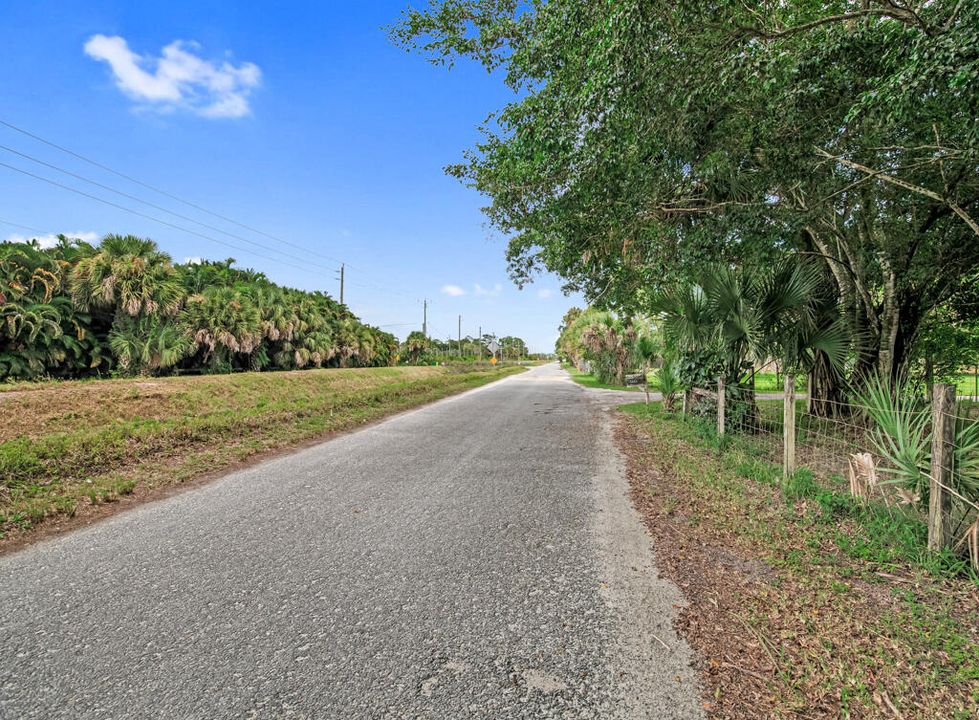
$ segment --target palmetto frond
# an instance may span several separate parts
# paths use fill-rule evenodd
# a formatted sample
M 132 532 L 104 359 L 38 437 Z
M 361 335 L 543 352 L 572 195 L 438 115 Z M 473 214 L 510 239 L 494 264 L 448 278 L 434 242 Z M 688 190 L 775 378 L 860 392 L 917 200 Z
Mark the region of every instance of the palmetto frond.
M 118 309 L 130 316 L 159 314 L 172 315 L 178 311 L 184 291 L 168 255 L 159 251 L 153 241 L 132 236 L 107 235 L 102 241 L 96 254 L 82 259 L 74 267 L 71 278 L 72 296 L 77 306 L 84 310 L 91 308 Z
M 737 380 L 753 364 L 777 357 L 786 368 L 811 368 L 817 351 L 823 353 L 834 367 L 841 367 L 851 344 L 846 328 L 838 319 L 835 304 L 827 303 L 821 290 L 823 279 L 817 266 L 789 258 L 766 267 L 745 269 L 717 265 L 706 268 L 698 282 L 680 285 L 661 295 L 654 307 L 663 314 L 664 331 L 680 352 L 704 352 L 721 357 L 730 381 Z

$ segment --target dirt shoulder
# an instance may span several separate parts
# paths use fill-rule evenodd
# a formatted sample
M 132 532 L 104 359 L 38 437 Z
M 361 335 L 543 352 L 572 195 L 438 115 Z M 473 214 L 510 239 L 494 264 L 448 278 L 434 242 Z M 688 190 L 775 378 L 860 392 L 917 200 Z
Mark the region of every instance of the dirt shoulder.
M 836 510 L 826 494 L 810 498 L 783 485 L 777 468 L 750 452 L 750 447 L 727 449 L 721 454 L 686 423 L 663 415 L 655 408 L 619 413 L 615 437 L 626 458 L 632 498 L 652 535 L 659 572 L 677 584 L 690 604 L 680 611 L 675 627 L 697 654 L 705 705 L 711 718 L 975 718 L 979 700 L 979 594 L 974 580 L 934 576 L 887 548 L 889 529 L 878 529 L 846 507 Z

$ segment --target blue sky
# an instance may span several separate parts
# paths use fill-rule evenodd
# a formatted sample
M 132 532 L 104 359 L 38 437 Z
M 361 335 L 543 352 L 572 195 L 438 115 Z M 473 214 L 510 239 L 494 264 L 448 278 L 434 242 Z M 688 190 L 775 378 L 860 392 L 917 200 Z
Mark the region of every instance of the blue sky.
M 506 277 L 505 239 L 489 227 L 478 209 L 486 200 L 442 172 L 479 138 L 475 127 L 512 96 L 499 80 L 472 64 L 440 69 L 389 44 L 383 27 L 396 19 L 407 0 L 354 3 L 241 3 L 189 2 L 148 3 L 72 1 L 0 4 L 2 103 L 0 119 L 231 219 L 293 244 L 288 245 L 206 214 L 96 168 L 0 125 L 0 144 L 265 246 L 262 250 L 231 236 L 195 225 L 0 149 L 0 161 L 240 247 L 233 249 L 0 167 L 0 220 L 29 228 L 0 223 L 0 239 L 51 232 L 88 233 L 124 232 L 151 237 L 176 259 L 234 257 L 285 285 L 337 293 L 336 260 L 347 262 L 345 299 L 356 314 L 402 337 L 421 323 L 422 299 L 429 299 L 429 330 L 441 337 L 455 335 L 457 314 L 463 314 L 463 335 L 477 330 L 522 336 L 533 350 L 551 351 L 562 314 L 581 299 L 562 296 L 559 278 L 545 276 L 521 292 Z

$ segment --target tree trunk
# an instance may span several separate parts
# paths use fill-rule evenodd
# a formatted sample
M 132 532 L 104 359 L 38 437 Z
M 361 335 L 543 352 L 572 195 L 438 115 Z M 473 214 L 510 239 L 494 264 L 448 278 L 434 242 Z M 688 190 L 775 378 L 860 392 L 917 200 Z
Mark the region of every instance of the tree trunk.
M 841 414 L 845 407 L 844 382 L 839 373 L 834 370 L 825 354 L 817 351 L 815 355 L 815 362 L 810 374 L 809 390 L 810 396 L 809 407 L 812 415 L 826 418 L 835 417 Z

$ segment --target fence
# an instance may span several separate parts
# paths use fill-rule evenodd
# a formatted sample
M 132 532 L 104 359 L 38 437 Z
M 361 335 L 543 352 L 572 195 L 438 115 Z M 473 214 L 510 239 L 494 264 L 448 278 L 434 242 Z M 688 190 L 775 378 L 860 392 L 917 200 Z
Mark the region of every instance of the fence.
M 967 553 L 974 569 L 979 570 L 979 507 L 974 498 L 979 497 L 979 405 L 957 402 L 955 385 L 934 385 L 929 404 L 893 398 L 891 407 L 820 399 L 820 416 L 811 412 L 809 397 L 797 394 L 794 376 L 785 376 L 782 394 L 758 394 L 750 387 L 728 386 L 720 378 L 714 388 L 691 388 L 683 394 L 683 413 L 716 421 L 716 432 L 721 439 L 730 432 L 753 436 L 773 461 L 780 456 L 784 476 L 791 476 L 802 465 L 822 480 L 833 478 L 861 501 L 879 500 L 887 506 L 918 515 L 928 525 L 928 547 L 933 550 L 946 549 Z M 927 497 L 927 511 L 922 500 Z

